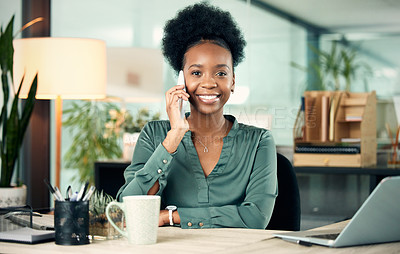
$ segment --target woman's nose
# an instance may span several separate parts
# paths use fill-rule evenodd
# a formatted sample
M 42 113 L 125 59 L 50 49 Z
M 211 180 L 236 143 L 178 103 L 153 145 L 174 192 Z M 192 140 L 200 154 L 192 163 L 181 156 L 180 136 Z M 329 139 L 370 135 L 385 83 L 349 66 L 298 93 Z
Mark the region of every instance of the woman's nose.
M 217 87 L 217 84 L 213 76 L 211 75 L 204 75 L 201 81 L 201 85 L 203 88 L 207 88 L 209 89 Z

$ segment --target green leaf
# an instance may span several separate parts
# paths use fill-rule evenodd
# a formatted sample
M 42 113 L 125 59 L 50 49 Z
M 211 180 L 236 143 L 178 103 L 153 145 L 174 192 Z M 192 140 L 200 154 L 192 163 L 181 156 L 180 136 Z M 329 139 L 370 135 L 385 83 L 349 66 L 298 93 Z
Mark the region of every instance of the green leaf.
M 7 130 L 6 124 L 7 120 L 8 110 L 9 90 L 7 75 L 7 72 L 3 72 L 1 76 L 2 80 L 3 100 L 3 105 L 2 110 L 0 116 L 0 127 L 2 127 L 2 137 L 4 141 L 5 134 Z M 5 144 L 3 141 L 1 144 L 1 149 L 5 148 Z
M 63 127 L 67 127 L 73 135 L 72 144 L 64 156 L 65 167 L 79 170 L 79 180 L 81 181 L 88 180 L 93 183 L 94 181 L 94 162 L 100 159 L 110 159 L 119 158 L 123 152 L 118 142 L 118 137 L 114 135 L 107 139 L 103 138 L 103 136 L 105 129 L 105 123 L 107 122 L 108 110 L 111 108 L 117 108 L 115 104 L 86 101 L 84 102 L 74 102 L 70 104 L 68 108 L 63 111 L 63 113 L 66 119 L 63 123 Z
M 19 150 L 18 139 L 19 141 L 19 126 L 18 103 L 18 97 L 15 97 L 12 104 L 9 117 L 6 122 L 6 132 L 4 137 L 3 135 L 3 143 L 5 143 L 5 152 L 6 163 L 5 168 L 2 168 L 2 175 L 1 184 L 9 185 L 12 175 L 16 160 L 18 158 Z M 3 175 L 3 170 L 5 172 Z
M 13 56 L 14 52 L 13 45 L 12 40 L 13 42 L 13 29 L 14 17 L 13 15 L 4 32 L 4 34 L 2 31 L 0 38 L 0 49 L 1 55 L 0 62 L 3 73 L 7 73 L 9 71 L 11 72 L 11 76 L 12 78 L 13 60 Z
M 25 132 L 29 123 L 30 117 L 33 111 L 36 100 L 35 95 L 36 97 L 37 87 L 37 81 L 38 75 L 36 74 L 32 83 L 24 106 L 22 110 L 22 115 L 20 119 L 19 140 L 19 146 L 21 146 Z M 19 95 L 22 84 L 22 80 L 21 83 L 17 93 L 16 96 L 17 98 Z

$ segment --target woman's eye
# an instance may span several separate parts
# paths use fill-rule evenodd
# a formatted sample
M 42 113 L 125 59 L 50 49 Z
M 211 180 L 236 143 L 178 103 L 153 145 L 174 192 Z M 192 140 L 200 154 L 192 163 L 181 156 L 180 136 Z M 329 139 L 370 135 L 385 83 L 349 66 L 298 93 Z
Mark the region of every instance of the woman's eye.
M 224 72 L 219 72 L 215 75 L 220 76 L 225 76 L 228 75 Z
M 193 71 L 192 74 L 193 75 L 197 76 L 201 74 L 199 71 Z

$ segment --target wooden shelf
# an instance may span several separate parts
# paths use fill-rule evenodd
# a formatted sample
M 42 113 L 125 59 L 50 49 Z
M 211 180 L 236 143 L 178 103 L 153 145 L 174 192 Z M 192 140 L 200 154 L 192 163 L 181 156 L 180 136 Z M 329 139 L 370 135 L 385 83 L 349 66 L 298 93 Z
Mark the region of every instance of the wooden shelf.
M 359 139 L 360 150 L 360 154 L 348 154 L 294 153 L 294 166 L 301 166 L 360 167 L 376 165 L 376 151 L 377 147 L 376 138 L 376 96 L 375 92 L 365 93 L 356 93 L 325 91 L 307 91 L 304 93 L 305 101 L 305 120 L 303 140 L 295 140 L 295 145 L 307 143 L 318 145 L 331 145 L 337 143 L 341 143 L 342 138 L 353 139 Z M 322 103 L 323 100 L 329 100 L 328 108 L 323 108 L 326 103 Z M 353 117 L 354 119 L 345 119 Z M 322 114 L 329 114 L 329 116 L 324 115 Z

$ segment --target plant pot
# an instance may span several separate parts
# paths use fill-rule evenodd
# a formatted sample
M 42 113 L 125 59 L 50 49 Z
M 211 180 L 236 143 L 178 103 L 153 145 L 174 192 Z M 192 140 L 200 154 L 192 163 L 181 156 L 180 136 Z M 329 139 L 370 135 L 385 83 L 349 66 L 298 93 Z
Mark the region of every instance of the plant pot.
M 92 239 L 97 240 L 106 240 L 115 239 L 121 237 L 121 234 L 111 225 L 106 216 L 105 213 L 97 215 L 95 215 L 89 210 L 89 232 L 92 237 Z M 110 215 L 112 216 L 113 220 L 117 226 L 121 229 L 123 229 L 124 219 L 123 214 L 121 210 L 116 210 L 118 211 L 113 211 Z
M 133 156 L 134 149 L 140 133 L 138 132 L 134 132 L 136 133 L 124 133 L 123 136 L 123 159 L 127 161 L 131 161 Z
M 24 185 L 20 187 L 0 187 L 0 207 L 21 206 L 25 206 L 26 204 L 27 189 L 25 185 Z

